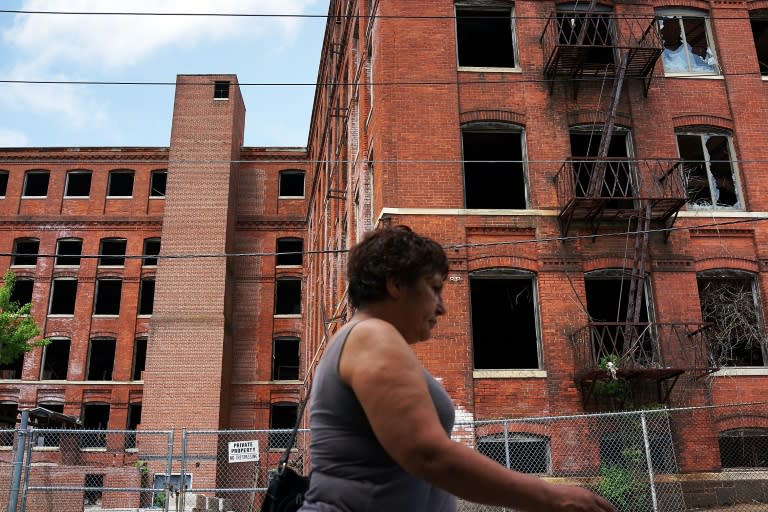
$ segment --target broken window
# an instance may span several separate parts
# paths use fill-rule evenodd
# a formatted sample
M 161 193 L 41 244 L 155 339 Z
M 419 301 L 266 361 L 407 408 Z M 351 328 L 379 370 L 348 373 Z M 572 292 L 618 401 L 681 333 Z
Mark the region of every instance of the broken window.
M 113 376 L 114 362 L 115 358 L 116 340 L 113 338 L 95 338 L 90 340 L 89 347 L 87 374 L 87 380 L 96 381 L 111 381 Z
M 540 369 L 540 363 L 535 276 L 531 272 L 508 269 L 496 269 L 470 273 L 470 295 L 474 368 L 478 370 L 503 369 Z
M 155 280 L 153 276 L 152 278 L 142 278 L 140 287 L 139 308 L 138 315 L 152 315 L 155 291 Z
M 79 266 L 82 252 L 82 239 L 59 239 L 57 242 L 55 266 Z
M 557 6 L 558 38 L 558 45 L 578 47 L 584 51 L 577 55 L 582 64 L 588 65 L 592 68 L 598 67 L 602 68 L 615 63 L 616 29 L 614 24 L 610 7 L 598 5 L 593 5 L 591 12 L 587 12 L 588 6 L 574 4 L 562 4 Z
M 551 470 L 550 439 L 546 437 L 522 433 L 500 433 L 477 438 L 477 450 L 484 455 L 512 470 L 524 473 L 535 474 L 549 474 Z
M 279 337 L 274 340 L 273 349 L 273 357 L 272 380 L 299 380 L 299 337 Z
M 527 208 L 526 175 L 523 148 L 523 132 L 513 126 L 499 123 L 483 123 L 462 127 L 462 142 L 464 166 L 465 208 L 478 209 L 523 209 Z
M 110 411 L 110 405 L 103 403 L 84 403 L 83 407 L 82 428 L 86 430 L 106 430 L 108 426 Z M 101 448 L 106 447 L 106 433 L 81 433 L 79 439 L 81 448 Z
M 147 257 L 148 256 L 156 256 L 160 254 L 160 250 L 161 238 L 148 238 L 144 240 L 143 249 L 143 256 L 146 256 L 143 260 L 143 266 L 157 266 L 157 258 Z
M 301 314 L 301 279 L 297 278 L 283 278 L 277 278 L 275 285 L 276 286 L 275 297 L 275 315 L 296 315 Z
M 116 170 L 109 173 L 108 190 L 107 195 L 110 197 L 130 197 L 133 195 L 134 175 L 134 171 L 128 170 Z
M 495 67 L 512 68 L 516 67 L 514 25 L 514 17 L 511 2 L 497 1 L 479 3 L 473 2 L 458 2 L 456 6 L 456 22 L 458 65 L 462 67 Z
M 575 127 L 570 129 L 569 135 L 575 180 L 575 193 L 577 197 L 591 197 L 612 198 L 603 207 L 610 209 L 618 209 L 633 208 L 634 202 L 630 199 L 621 199 L 636 197 L 636 178 L 629 159 L 631 153 L 629 132 L 622 128 L 615 128 L 612 134 L 605 161 L 596 161 L 601 143 L 602 132 L 589 127 Z
M 230 81 L 214 81 L 214 99 L 228 99 L 230 91 Z
M 704 208 L 742 208 L 736 170 L 736 165 L 732 158 L 732 143 L 729 135 L 712 133 L 677 133 L 677 141 L 680 157 L 683 162 L 683 169 L 686 186 L 688 207 L 693 209 Z
M 768 360 L 768 339 L 762 324 L 761 311 L 756 279 L 753 274 L 737 271 L 714 270 L 698 274 L 697 279 L 702 317 L 705 322 L 712 322 L 714 328 L 707 330 L 711 361 L 716 366 L 764 366 Z
M 276 266 L 293 265 L 302 265 L 303 259 L 302 253 L 303 251 L 303 240 L 299 238 L 278 238 L 277 243 Z
M 140 403 L 128 403 L 128 415 L 126 429 L 133 432 L 129 432 L 125 434 L 124 448 L 128 449 L 132 449 L 136 448 L 136 431 L 141 422 L 142 404 Z
M 67 172 L 64 197 L 88 197 L 90 193 L 92 175 L 91 171 L 83 170 L 75 170 Z
M 139 380 L 143 380 L 142 372 L 144 372 L 145 368 L 147 349 L 147 337 L 139 337 L 141 338 L 136 338 L 134 346 L 132 370 L 132 380 L 136 381 Z
M 18 417 L 18 403 L 8 401 L 4 401 L 0 403 L 0 446 L 7 447 L 13 446 L 15 435 L 15 428 Z
M 7 188 L 9 173 L 6 171 L 0 171 L 0 197 L 5 197 L 7 192 Z
M 164 170 L 158 170 L 152 171 L 151 175 L 150 184 L 150 197 L 165 197 L 166 192 L 167 174 L 167 170 L 163 169 Z
M 71 342 L 66 338 L 53 338 L 50 344 L 44 347 L 43 351 L 42 362 L 41 380 L 67 380 L 68 366 Z
M 14 241 L 12 266 L 35 266 L 37 262 L 37 256 L 39 252 L 39 240 L 35 238 L 19 238 Z
M 113 278 L 101 278 L 96 280 L 96 285 L 94 305 L 94 315 L 119 315 L 122 286 L 122 280 Z
M 761 75 L 768 76 L 768 9 L 750 11 L 750 20 L 755 47 Z
M 8 363 L 0 364 L 0 379 L 21 379 L 24 359 L 24 354 L 20 355 L 14 360 Z
M 123 238 L 105 238 L 100 241 L 100 251 L 99 266 L 124 266 L 125 261 L 124 257 L 126 253 L 127 240 Z
M 288 402 L 280 402 L 271 404 L 270 413 L 270 430 L 278 429 L 287 431 L 279 432 L 269 432 L 269 447 L 282 449 L 286 448 L 291 436 L 291 430 L 295 426 L 297 418 L 297 404 Z
M 10 303 L 16 303 L 22 306 L 32 302 L 34 283 L 33 279 L 17 278 L 14 282 L 14 286 L 10 298 Z
M 648 289 L 649 283 L 647 279 L 643 279 L 643 289 L 642 298 L 639 302 L 638 323 L 634 325 L 634 319 L 627 323 L 631 283 L 631 276 L 629 270 L 619 269 L 607 269 L 585 273 L 586 306 L 592 333 L 593 353 L 597 359 L 592 363 L 597 364 L 604 358 L 615 356 L 628 358 L 635 363 L 634 366 L 648 367 L 656 362 L 658 355 L 652 333 L 648 328 L 650 303 Z
M 102 496 L 104 484 L 104 474 L 86 474 L 84 484 L 85 489 L 84 493 L 83 502 L 84 506 L 100 506 L 102 502 Z
M 75 305 L 77 293 L 78 282 L 76 279 L 64 278 L 57 278 L 52 281 L 52 286 L 49 310 L 49 315 L 73 315 L 75 310 Z
M 679 13 L 667 11 L 661 11 L 658 20 L 658 25 L 664 48 L 662 57 L 665 73 L 715 74 L 719 73 L 717 61 L 711 40 L 708 17 L 694 11 L 687 11 Z
M 55 447 L 59 447 L 61 434 L 57 432 L 39 431 L 35 437 L 33 437 L 33 446 Z M 40 402 L 38 406 L 52 412 L 63 414 L 64 412 L 64 404 L 56 402 Z M 59 428 L 54 422 L 51 427 L 55 426 Z
M 305 175 L 304 171 L 296 170 L 286 170 L 279 173 L 279 197 L 304 197 L 304 185 Z
M 49 171 L 28 171 L 25 175 L 25 179 L 23 191 L 23 197 L 46 197 L 47 195 L 49 183 Z
M 768 468 L 768 429 L 762 428 L 739 428 L 721 432 L 718 436 L 722 468 Z

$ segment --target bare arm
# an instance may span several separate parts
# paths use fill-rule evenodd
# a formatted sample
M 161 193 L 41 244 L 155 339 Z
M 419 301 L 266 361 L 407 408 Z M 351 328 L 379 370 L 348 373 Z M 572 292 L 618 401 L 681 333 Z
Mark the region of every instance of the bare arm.
M 580 487 L 554 485 L 532 476 L 512 471 L 471 449 L 450 439 L 441 426 L 424 378 L 421 365 L 411 349 L 393 326 L 384 321 L 372 319 L 360 324 L 353 330 L 346 342 L 339 365 L 340 376 L 355 392 L 379 441 L 391 457 L 410 473 L 464 499 L 485 504 L 511 507 L 526 511 L 547 512 L 612 512 L 613 508 L 606 500 Z

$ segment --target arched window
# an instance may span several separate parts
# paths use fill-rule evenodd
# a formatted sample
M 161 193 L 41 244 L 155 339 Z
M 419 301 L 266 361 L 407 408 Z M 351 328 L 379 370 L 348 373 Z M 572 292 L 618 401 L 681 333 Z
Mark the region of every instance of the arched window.
M 82 239 L 76 238 L 57 239 L 55 266 L 79 266 L 82 252 Z
M 275 281 L 275 300 L 274 315 L 297 315 L 301 314 L 301 278 L 281 277 Z
M 768 468 L 768 428 L 739 428 L 721 432 L 718 436 L 722 468 Z
M 510 432 L 512 433 L 499 433 L 477 438 L 477 450 L 484 455 L 509 468 L 522 473 L 541 474 L 551 474 L 550 438 L 548 437 L 524 433 Z
M 64 197 L 88 197 L 90 193 L 92 177 L 92 172 L 88 170 L 83 170 L 80 169 L 76 170 L 67 171 Z
M 12 264 L 12 266 L 35 266 L 37 262 L 37 257 L 39 250 L 40 241 L 36 238 L 18 238 L 14 240 Z
M 48 170 L 32 170 L 26 172 L 23 190 L 23 197 L 47 197 L 50 175 Z
M 270 405 L 270 429 L 275 430 L 291 430 L 295 425 L 297 418 L 298 407 L 296 403 L 288 402 L 277 402 Z M 290 439 L 291 431 L 284 431 L 282 432 L 269 432 L 269 448 L 286 448 Z
M 738 176 L 737 162 L 733 159 L 734 151 L 732 139 L 727 132 L 700 128 L 678 129 L 676 136 L 680 158 L 683 162 L 683 169 L 689 209 L 724 209 L 729 208 L 744 209 Z
M 109 197 L 130 197 L 133 195 L 134 177 L 135 172 L 131 170 L 122 169 L 110 171 L 109 176 L 107 195 Z

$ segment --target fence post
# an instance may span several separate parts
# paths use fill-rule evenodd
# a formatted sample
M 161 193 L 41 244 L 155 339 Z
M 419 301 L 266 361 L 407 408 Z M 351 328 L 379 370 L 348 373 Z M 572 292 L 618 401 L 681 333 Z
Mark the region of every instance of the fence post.
M 168 512 L 170 504 L 170 499 L 171 495 L 170 490 L 170 480 L 173 467 L 174 434 L 173 430 L 169 432 L 167 465 L 166 470 L 166 475 L 164 485 L 165 500 L 164 501 L 163 512 Z
M 185 508 L 186 478 L 187 441 L 188 439 L 186 429 L 182 429 L 182 448 L 180 468 L 180 477 L 179 486 L 180 498 L 177 504 L 177 512 L 184 512 Z
M 26 432 L 28 424 L 29 413 L 27 409 L 21 412 L 21 423 L 18 432 L 18 439 L 16 444 L 10 493 L 9 492 L 8 512 L 17 512 L 17 506 L 20 482 L 24 455 L 27 439 Z
M 27 495 L 32 461 L 33 438 L 33 434 L 29 436 L 29 440 L 31 440 L 27 443 L 26 455 L 26 459 L 24 479 L 24 483 L 21 502 L 21 512 L 26 512 Z
M 658 512 L 658 505 L 654 477 L 650 446 L 645 411 L 641 411 L 641 422 L 644 446 L 648 471 L 653 510 Z

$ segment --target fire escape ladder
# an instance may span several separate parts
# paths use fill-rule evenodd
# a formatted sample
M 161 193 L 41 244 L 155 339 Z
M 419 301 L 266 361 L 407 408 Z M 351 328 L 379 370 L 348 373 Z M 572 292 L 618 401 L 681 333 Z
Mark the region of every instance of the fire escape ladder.
M 650 202 L 646 202 L 637 221 L 637 228 L 635 236 L 633 261 L 631 271 L 626 320 L 626 331 L 629 336 L 625 337 L 625 343 L 622 356 L 626 356 L 637 341 L 636 338 L 641 334 L 636 330 L 639 324 L 643 298 L 645 273 L 645 268 L 648 254 L 649 231 L 652 213 Z

